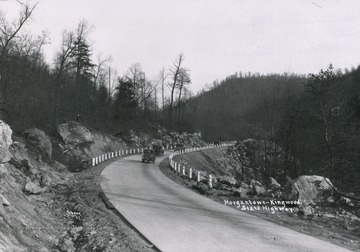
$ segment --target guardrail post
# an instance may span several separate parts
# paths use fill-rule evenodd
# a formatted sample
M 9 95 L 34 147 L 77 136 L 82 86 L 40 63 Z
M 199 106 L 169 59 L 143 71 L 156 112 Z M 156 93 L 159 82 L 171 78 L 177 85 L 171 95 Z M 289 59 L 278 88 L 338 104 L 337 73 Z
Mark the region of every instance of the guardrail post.
M 191 181 L 192 177 L 192 168 L 190 168 L 189 173 L 189 178 Z
M 209 181 L 208 184 L 211 189 L 212 187 L 212 176 L 210 173 L 209 177 Z
M 199 183 L 201 179 L 200 171 L 198 171 L 197 178 L 197 182 Z
M 95 166 L 95 158 L 92 158 L 92 166 Z
M 178 175 L 180 175 L 180 174 L 181 170 L 180 172 L 181 168 L 179 163 L 178 165 Z
M 185 176 L 185 166 L 183 166 L 182 175 Z

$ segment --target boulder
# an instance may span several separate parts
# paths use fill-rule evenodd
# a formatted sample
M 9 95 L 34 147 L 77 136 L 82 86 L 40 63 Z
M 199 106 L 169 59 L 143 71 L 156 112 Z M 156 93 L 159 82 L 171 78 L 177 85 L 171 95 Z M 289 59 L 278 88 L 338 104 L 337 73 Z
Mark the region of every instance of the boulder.
M 311 183 L 315 184 L 316 187 L 318 191 L 324 191 L 331 190 L 333 189 L 333 185 L 329 179 L 322 176 L 313 175 L 311 176 L 305 176 L 306 180 L 307 180 Z
M 312 204 L 317 199 L 319 192 L 323 192 L 331 190 L 332 186 L 330 180 L 321 176 L 310 176 L 304 175 L 287 183 L 282 194 L 284 199 L 289 200 L 300 200 L 303 205 L 306 206 Z
M 42 188 L 34 183 L 30 181 L 28 182 L 27 182 L 24 188 L 24 192 L 28 193 L 29 194 L 40 194 L 45 192 L 46 190 L 46 188 Z
M 9 161 L 10 161 L 11 157 L 9 150 L 10 145 L 13 143 L 12 138 L 12 131 L 10 127 L 6 123 L 1 120 L 0 121 L 0 163 L 5 163 Z
M 263 185 L 258 181 L 253 179 L 250 183 L 250 187 L 252 188 L 254 194 L 257 195 L 261 195 L 266 193 L 266 191 Z
M 49 158 L 51 158 L 52 152 L 52 144 L 49 137 L 45 134 L 45 132 L 41 130 L 36 128 L 31 128 L 33 129 L 28 129 L 23 132 L 22 135 L 26 141 L 28 146 L 29 147 L 34 150 L 40 153 L 40 154 Z
M 239 194 L 241 198 L 245 198 L 249 197 L 246 195 L 252 191 L 250 186 L 244 183 L 242 183 L 241 187 L 237 189 L 237 191 Z
M 331 196 L 327 198 L 327 201 L 330 203 L 334 203 L 335 201 L 334 197 L 332 196 Z
M 250 183 L 250 186 L 253 187 L 254 185 L 261 186 L 263 185 L 258 181 L 254 179 L 252 179 Z
M 220 176 L 217 178 L 218 182 L 219 182 L 223 184 L 225 184 L 231 186 L 236 186 L 237 182 L 235 178 L 232 176 Z
M 53 161 L 55 162 L 51 165 L 57 172 L 64 172 L 68 171 L 68 168 L 64 165 L 61 163 L 57 161 Z
M 306 217 L 310 217 L 314 216 L 315 212 L 314 208 L 310 206 L 302 206 L 301 208 L 300 206 L 299 213 Z
M 270 177 L 270 181 L 269 188 L 272 190 L 281 188 L 281 185 L 272 177 Z
M 261 195 L 266 193 L 266 191 L 264 187 L 262 186 L 254 185 L 253 187 L 253 191 L 255 195 Z
M 353 206 L 353 204 L 351 200 L 352 199 L 346 198 L 348 197 L 341 196 L 339 200 L 339 202 L 343 205 Z
M 41 177 L 40 185 L 43 186 L 51 186 L 53 182 L 52 178 L 49 176 L 45 174 L 44 173 Z
M 94 136 L 90 130 L 80 124 L 76 122 L 70 121 L 72 122 L 65 123 L 58 126 L 58 132 L 65 143 L 68 144 L 72 145 L 85 144 L 93 143 L 94 141 Z

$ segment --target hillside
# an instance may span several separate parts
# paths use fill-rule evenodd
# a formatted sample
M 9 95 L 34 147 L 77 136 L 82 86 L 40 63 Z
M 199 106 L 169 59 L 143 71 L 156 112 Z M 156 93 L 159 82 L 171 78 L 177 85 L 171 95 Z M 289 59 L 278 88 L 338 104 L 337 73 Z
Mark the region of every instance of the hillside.
M 90 128 L 75 122 L 61 124 L 58 128 L 58 138 L 48 136 L 44 131 L 34 128 L 25 130 L 20 134 L 14 134 L 9 126 L 0 119 L 0 247 L 0 251 L 130 251 L 153 251 L 152 246 L 148 243 L 112 209 L 108 209 L 104 203 L 99 183 L 101 170 L 112 161 L 107 161 L 96 167 L 91 167 L 90 158 L 107 152 L 138 147 L 148 147 L 154 141 L 161 141 L 165 144 L 175 144 L 180 141 L 187 146 L 200 146 L 204 144 L 199 137 L 191 134 L 166 133 L 161 131 L 156 136 L 143 133 L 140 137 L 131 132 L 126 140 L 112 136 Z
M 303 174 L 318 174 L 331 178 L 338 187 L 348 192 L 360 192 L 359 182 L 360 174 L 359 165 L 360 157 L 357 151 L 360 147 L 360 68 L 342 71 L 334 69 L 331 64 L 327 69 L 322 70 L 318 73 L 305 76 L 283 74 L 265 75 L 234 75 L 215 85 L 209 90 L 189 99 L 184 106 L 187 129 L 201 132 L 206 140 L 210 141 L 219 140 L 240 140 L 251 138 L 273 142 L 274 144 L 265 146 L 269 156 L 266 173 L 281 172 L 273 175 L 283 181 L 287 175 L 293 178 Z M 284 152 L 284 157 L 281 161 L 276 159 L 275 154 L 280 147 Z

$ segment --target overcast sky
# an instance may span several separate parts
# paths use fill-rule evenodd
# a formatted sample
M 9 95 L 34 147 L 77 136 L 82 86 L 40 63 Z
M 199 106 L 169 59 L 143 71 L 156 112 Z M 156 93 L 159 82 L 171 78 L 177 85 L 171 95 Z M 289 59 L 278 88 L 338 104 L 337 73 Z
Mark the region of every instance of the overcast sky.
M 59 47 L 63 30 L 70 30 L 75 28 L 81 19 L 86 19 L 94 28 L 89 37 L 93 43 L 94 55 L 112 56 L 113 60 L 111 65 L 122 75 L 132 63 L 140 63 L 148 78 L 153 79 L 163 66 L 168 68 L 179 53 L 183 52 L 185 56 L 184 64 L 191 70 L 193 92 L 200 90 L 207 83 L 211 83 L 216 79 L 220 80 L 233 73 L 240 71 L 244 72 L 277 73 L 291 72 L 300 73 L 317 72 L 331 63 L 337 68 L 346 68 L 357 67 L 360 62 L 360 0 L 354 0 L 309 0 L 171 0 L 39 0 L 31 22 L 27 24 L 26 29 L 38 34 L 43 30 L 50 31 L 51 45 L 45 46 L 46 59 L 51 63 L 55 52 Z M 6 11 L 9 18 L 16 13 L 14 0 L 0 0 L 0 8 Z

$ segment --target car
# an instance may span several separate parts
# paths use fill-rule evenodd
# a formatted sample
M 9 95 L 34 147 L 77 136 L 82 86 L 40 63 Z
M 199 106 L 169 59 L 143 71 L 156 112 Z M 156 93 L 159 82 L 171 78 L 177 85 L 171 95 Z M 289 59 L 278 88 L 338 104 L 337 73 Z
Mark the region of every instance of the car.
M 162 145 L 153 145 L 153 150 L 155 151 L 155 155 L 157 156 L 161 156 L 164 155 L 164 149 Z
M 174 151 L 180 151 L 185 149 L 184 144 L 176 144 L 176 147 Z
M 142 156 L 142 160 L 143 164 L 145 162 L 150 162 L 154 163 L 156 159 L 155 151 L 152 149 L 145 149 Z

